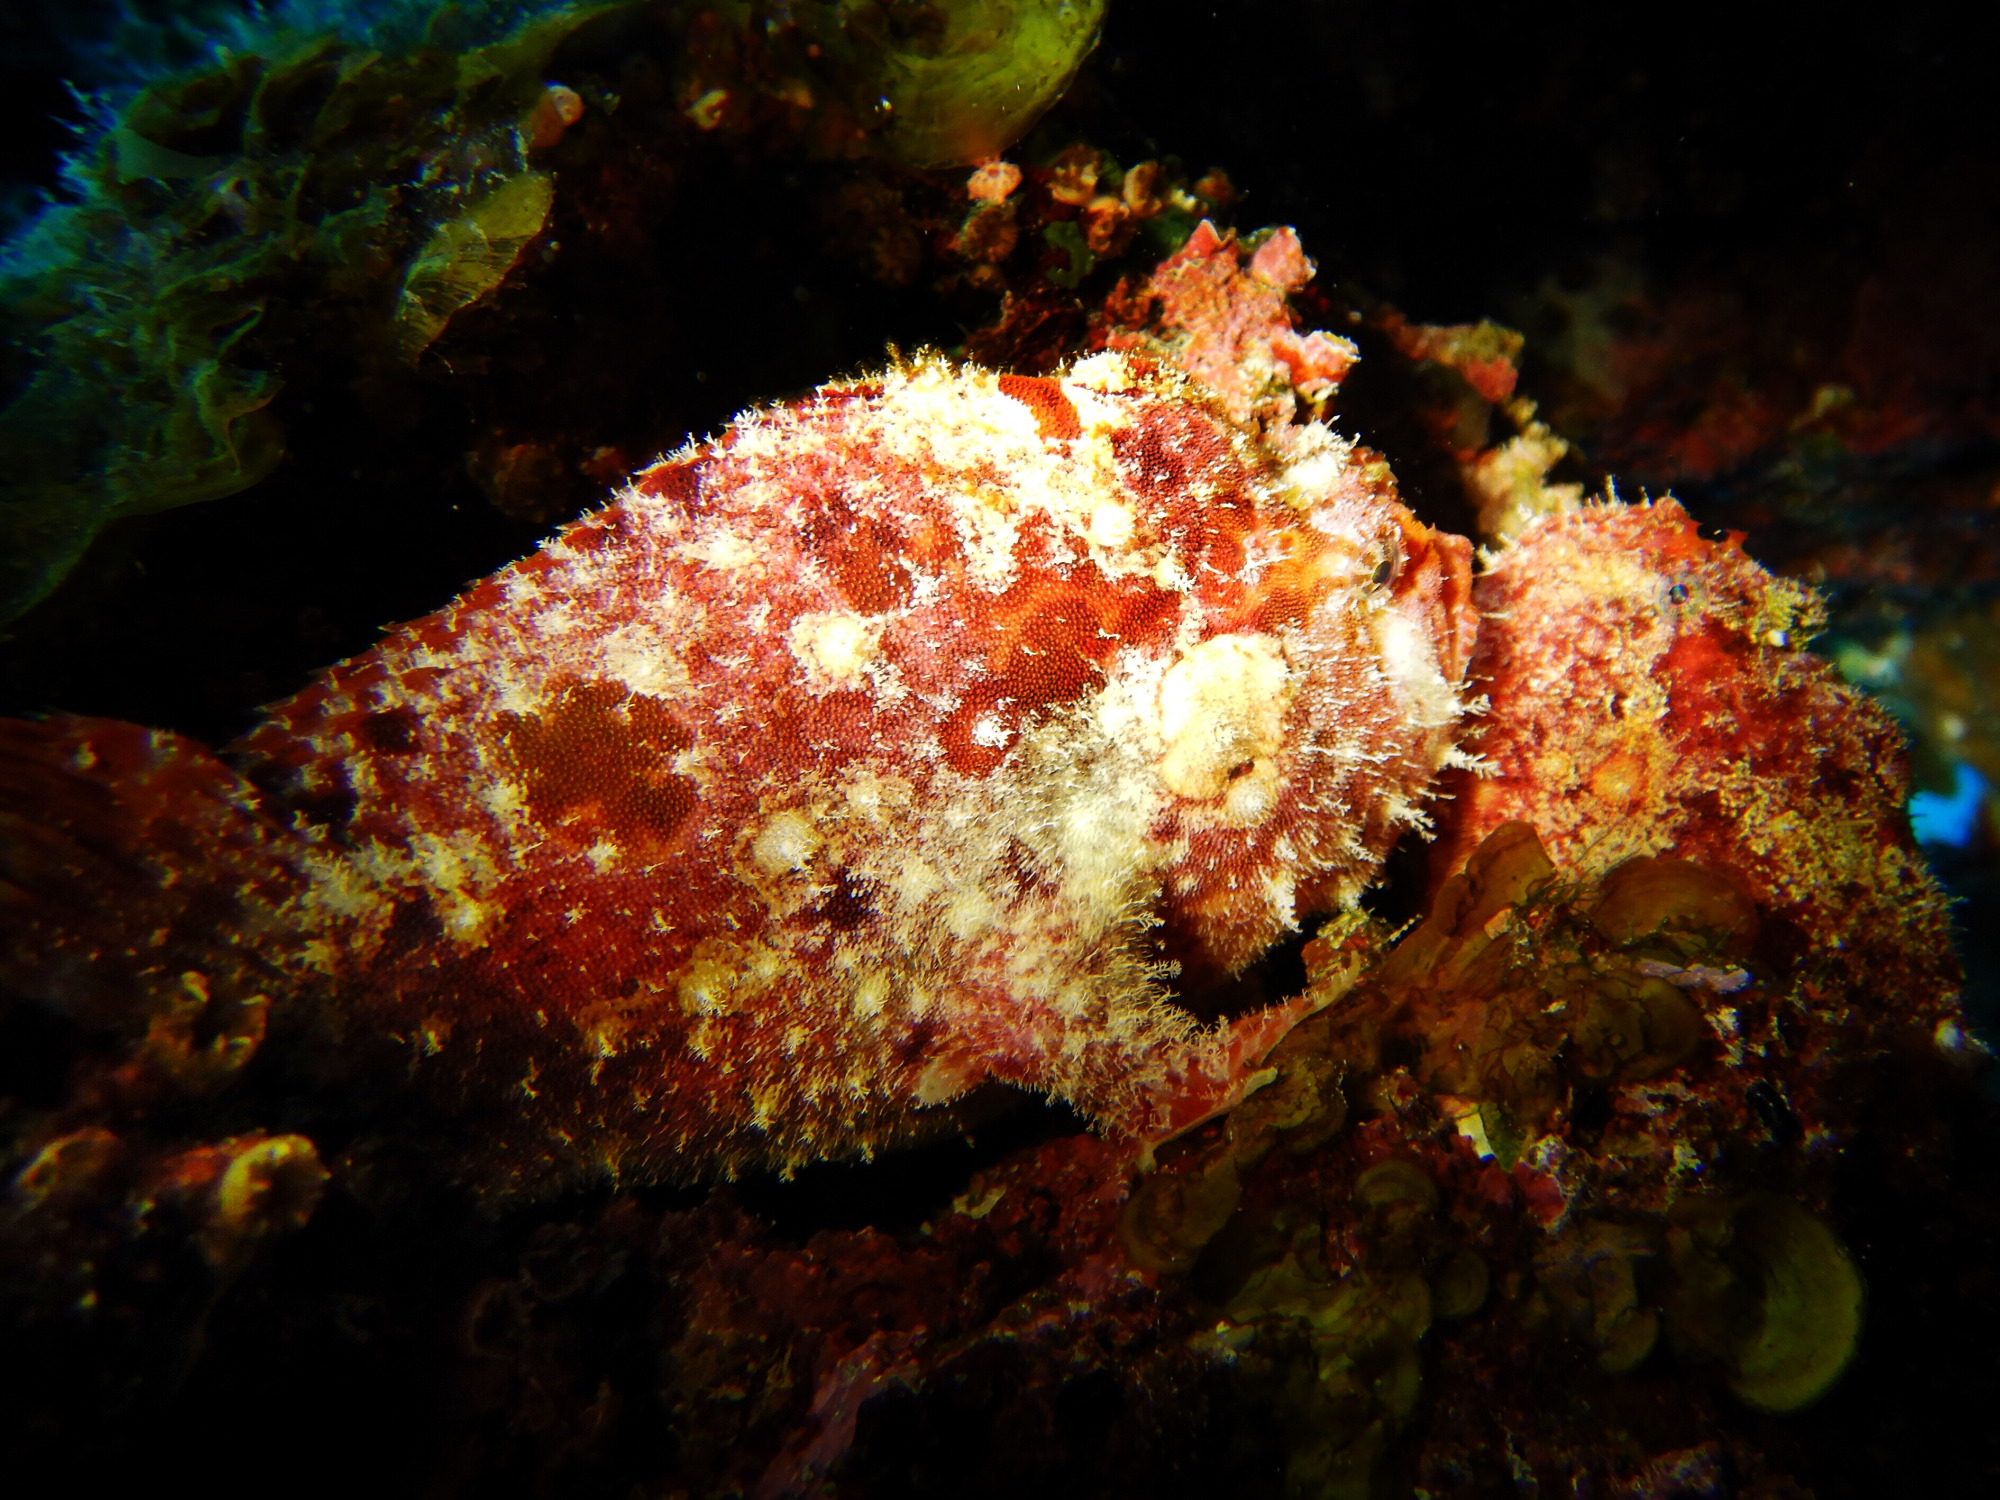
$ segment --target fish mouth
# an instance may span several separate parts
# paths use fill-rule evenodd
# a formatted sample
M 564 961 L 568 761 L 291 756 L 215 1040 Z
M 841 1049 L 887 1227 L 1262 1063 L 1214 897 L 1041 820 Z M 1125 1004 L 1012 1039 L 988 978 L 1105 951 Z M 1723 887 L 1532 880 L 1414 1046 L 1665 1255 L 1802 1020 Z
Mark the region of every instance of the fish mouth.
M 1302 952 L 1324 924 L 1324 915 L 1307 916 L 1296 929 L 1283 933 L 1256 958 L 1234 971 L 1220 963 L 1189 924 L 1169 917 L 1149 934 L 1149 956 L 1176 967 L 1176 972 L 1163 983 L 1164 999 L 1206 1025 L 1232 1020 L 1295 1000 L 1305 992 L 1309 976 Z

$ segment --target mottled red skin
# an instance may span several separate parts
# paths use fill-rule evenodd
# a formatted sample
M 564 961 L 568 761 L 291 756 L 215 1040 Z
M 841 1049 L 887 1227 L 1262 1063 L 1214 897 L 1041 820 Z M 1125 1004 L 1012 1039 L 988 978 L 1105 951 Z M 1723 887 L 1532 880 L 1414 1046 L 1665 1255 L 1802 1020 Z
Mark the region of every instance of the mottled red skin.
M 1491 704 L 1474 746 L 1489 768 L 1484 775 L 1452 773 L 1452 817 L 1431 852 L 1434 887 L 1461 867 L 1487 833 L 1513 819 L 1533 824 L 1556 862 L 1600 870 L 1631 854 L 1670 854 L 1735 877 L 1768 913 L 1795 924 L 1812 950 L 1860 952 L 1878 943 L 1901 964 L 1928 948 L 1936 954 L 1939 1006 L 1926 1028 L 1946 1012 L 1953 989 L 1944 903 L 1908 830 L 1908 770 L 1900 730 L 1881 705 L 1841 681 L 1830 663 L 1802 649 L 1821 616 L 1806 591 L 1770 576 L 1742 551 L 1740 533 L 1704 533 L 1675 501 L 1593 507 L 1540 520 L 1500 554 L 1474 591 L 1485 621 L 1471 676 Z
M 1689 1162 L 1715 1163 L 1778 1132 L 1806 1143 L 1791 1180 L 1809 1201 L 1826 1190 L 1835 1148 L 1854 1127 L 1850 1071 L 1889 1049 L 1965 1051 L 1947 904 L 1912 839 L 1905 807 L 1909 777 L 1900 730 L 1886 711 L 1801 647 L 1820 621 L 1816 601 L 1800 586 L 1775 579 L 1742 552 L 1740 534 L 1703 531 L 1674 501 L 1641 506 L 1596 506 L 1539 520 L 1501 554 L 1475 590 L 1486 618 L 1472 677 L 1491 705 L 1475 747 L 1488 765 L 1483 777 L 1451 773 L 1452 814 L 1431 854 L 1434 891 L 1496 827 L 1516 819 L 1532 824 L 1566 879 L 1592 880 L 1633 855 L 1667 855 L 1724 875 L 1756 903 L 1761 917 L 1748 990 L 1702 1002 L 1714 1039 L 1663 1085 L 1626 1084 L 1613 1092 L 1611 1125 L 1593 1151 L 1563 1151 L 1545 1163 L 1566 1201 L 1660 1211 L 1685 1187 Z
M 183 743 L 106 779 L 140 801 L 191 777 L 228 823 L 219 843 L 277 853 L 265 908 L 283 902 L 273 995 L 334 1060 L 386 1049 L 453 1125 L 469 1177 L 502 1193 L 603 1174 L 672 1177 L 863 1151 L 950 1126 L 939 1105 L 990 1078 L 1062 1094 L 1127 1140 L 1163 1140 L 1239 1099 L 1299 1007 L 1279 1007 L 1206 1032 L 1169 1004 L 1159 960 L 1220 974 L 1253 958 L 1301 914 L 1349 901 L 1422 801 L 1450 742 L 1472 633 L 1466 543 L 1430 532 L 1397 503 L 1387 473 L 1320 431 L 1290 445 L 1313 462 L 1290 467 L 1178 386 L 1136 370 L 1121 389 L 923 368 L 829 390 L 644 472 L 622 499 L 279 706 L 230 753 L 248 785 Z M 1241 767 L 1215 763 L 1206 708 L 1170 729 L 1162 681 L 1218 641 L 1224 693 L 1251 693 Z M 150 852 L 163 887 L 241 897 L 255 885 L 195 841 Z M 88 781 L 97 725 L 53 727 L 23 758 Z M 163 822 L 131 803 L 120 838 L 144 849 Z M 153 960 L 186 963 L 207 935 L 168 933 Z M 58 991 L 66 980 L 28 965 L 25 988 Z M 1259 686 L 1257 661 L 1280 663 L 1286 688 Z M 1186 747 L 1195 734 L 1193 770 L 1158 770 Z

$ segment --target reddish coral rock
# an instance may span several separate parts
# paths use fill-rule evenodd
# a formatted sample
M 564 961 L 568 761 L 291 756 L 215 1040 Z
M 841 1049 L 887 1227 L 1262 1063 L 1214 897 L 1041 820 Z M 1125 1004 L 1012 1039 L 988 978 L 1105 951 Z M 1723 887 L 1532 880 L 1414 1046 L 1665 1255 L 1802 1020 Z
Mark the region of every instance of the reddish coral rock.
M 1380 316 L 1379 327 L 1398 351 L 1413 361 L 1428 362 L 1457 371 L 1482 401 L 1497 407 L 1513 397 L 1518 379 L 1518 363 L 1525 342 L 1521 334 L 1488 321 L 1467 325 L 1428 325 L 1411 323 L 1401 312 L 1390 308 Z
M 1824 617 L 1810 590 L 1767 573 L 1742 551 L 1738 535 L 1703 531 L 1675 501 L 1573 508 L 1536 520 L 1496 556 L 1475 591 L 1484 621 L 1473 677 L 1491 703 L 1476 744 L 1486 772 L 1457 780 L 1452 824 L 1433 852 L 1437 880 L 1459 868 L 1479 842 L 1506 821 L 1531 823 L 1557 863 L 1600 872 L 1632 856 L 1670 854 L 1734 878 L 1761 907 L 1799 929 L 1809 947 L 1863 966 L 1878 951 L 1901 972 L 1914 955 L 1935 955 L 1935 1004 L 1920 1019 L 1928 1028 L 1954 1013 L 1946 903 L 1910 837 L 1905 805 L 1909 785 L 1900 732 L 1888 713 L 1803 648 Z
M 1315 272 L 1294 232 L 1285 226 L 1273 230 L 1246 262 L 1233 234 L 1223 235 L 1204 219 L 1180 250 L 1154 270 L 1147 292 L 1158 308 L 1152 328 L 1136 332 L 1125 317 L 1099 336 L 1108 348 L 1157 350 L 1216 396 L 1233 422 L 1264 427 L 1268 438 L 1280 446 L 1287 440 L 1300 399 L 1315 406 L 1331 396 L 1359 355 L 1351 341 L 1319 332 L 1298 334 L 1285 297 L 1305 286 Z

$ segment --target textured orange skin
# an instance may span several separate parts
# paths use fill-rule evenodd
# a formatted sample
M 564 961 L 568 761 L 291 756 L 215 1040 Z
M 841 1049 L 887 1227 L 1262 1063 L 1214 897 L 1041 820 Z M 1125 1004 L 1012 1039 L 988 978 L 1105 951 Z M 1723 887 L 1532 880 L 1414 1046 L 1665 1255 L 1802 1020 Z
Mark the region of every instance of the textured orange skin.
M 1475 588 L 1483 628 L 1470 677 L 1491 706 L 1472 742 L 1489 774 L 1449 773 L 1453 815 L 1431 852 L 1434 887 L 1462 867 L 1487 834 L 1510 820 L 1531 823 L 1557 864 L 1598 873 L 1633 855 L 1666 854 L 1725 873 L 1797 935 L 1792 945 L 1863 979 L 1923 1000 L 1908 1021 L 1927 1029 L 1956 1013 L 1956 978 L 1944 898 L 1913 841 L 1907 817 L 1908 773 L 1901 732 L 1888 712 L 1803 648 L 1821 616 L 1804 588 L 1772 577 L 1741 550 L 1741 533 L 1705 534 L 1675 500 L 1593 506 L 1542 518 L 1498 554 Z
M 415 1084 L 480 1140 L 470 1176 L 501 1192 L 602 1174 L 670 1177 L 869 1150 L 951 1124 L 940 1104 L 991 1078 L 1068 1097 L 1116 1138 L 1154 1142 L 1226 1108 L 1257 1082 L 1256 1063 L 1301 1012 L 1282 1006 L 1206 1030 L 1171 1004 L 1165 959 L 1224 972 L 1255 956 L 1299 915 L 1352 898 L 1422 798 L 1453 737 L 1456 710 L 1415 725 L 1368 632 L 1403 620 L 1454 690 L 1473 640 L 1467 544 L 1426 529 L 1396 502 L 1380 463 L 1348 464 L 1324 499 L 1368 536 L 1332 538 L 1274 495 L 1273 458 L 1179 387 L 1146 374 L 1093 397 L 1134 533 L 1159 566 L 1106 577 L 1121 555 L 1030 515 L 1013 539 L 1007 580 L 977 577 L 948 499 L 978 489 L 1006 513 L 1011 476 L 959 458 L 945 433 L 893 454 L 870 426 L 885 399 L 879 381 L 839 387 L 641 475 L 622 499 L 282 705 L 231 753 L 255 785 L 240 801 L 294 827 L 305 891 L 289 910 L 305 956 L 292 966 L 344 1046 L 366 1037 L 403 1047 Z M 1237 827 L 1210 801 L 1158 794 L 1133 838 L 1142 868 L 1113 874 L 1115 921 L 1079 912 L 1078 880 L 1043 836 L 1057 806 L 1022 757 L 1070 755 L 1114 681 L 1153 671 L 1220 635 L 1283 643 L 1299 659 L 1265 814 Z M 860 620 L 874 678 L 808 680 L 797 631 L 819 619 Z M 1041 445 L 1068 463 L 1078 416 L 1057 382 L 1004 380 L 999 394 L 1032 412 Z M 899 870 L 955 848 L 954 818 L 984 830 L 980 871 L 913 898 Z M 984 937 L 963 938 L 968 905 L 992 912 Z M 1012 853 L 992 844 L 1017 819 Z M 653 691 L 626 679 L 661 668 Z M 1061 774 L 1094 775 L 1088 755 Z

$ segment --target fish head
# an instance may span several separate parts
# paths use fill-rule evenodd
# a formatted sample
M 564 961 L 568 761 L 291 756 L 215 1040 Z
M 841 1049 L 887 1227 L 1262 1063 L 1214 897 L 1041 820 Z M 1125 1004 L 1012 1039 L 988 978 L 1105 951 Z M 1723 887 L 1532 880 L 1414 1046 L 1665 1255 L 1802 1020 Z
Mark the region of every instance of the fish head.
M 1463 690 L 1477 628 L 1470 542 L 1425 524 L 1400 502 L 1385 464 L 1350 445 L 1329 443 L 1322 463 L 1296 464 L 1241 536 L 1239 569 L 1210 591 L 1209 633 L 1180 652 L 1160 683 L 1159 724 L 1164 751 L 1153 767 L 1174 800 L 1180 836 L 1170 890 L 1167 942 L 1185 975 L 1237 971 L 1310 915 L 1352 905 L 1403 832 L 1422 829 L 1434 777 L 1453 755 L 1466 709 Z

